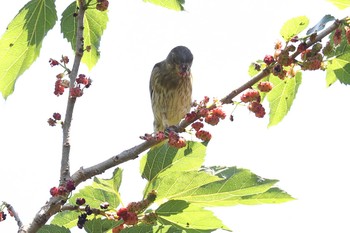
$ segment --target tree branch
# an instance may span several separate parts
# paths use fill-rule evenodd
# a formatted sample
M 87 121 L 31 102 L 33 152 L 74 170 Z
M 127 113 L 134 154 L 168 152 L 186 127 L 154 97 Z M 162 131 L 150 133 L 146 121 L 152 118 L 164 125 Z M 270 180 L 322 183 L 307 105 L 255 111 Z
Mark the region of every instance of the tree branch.
M 23 226 L 23 224 L 18 214 L 15 210 L 11 204 L 4 202 L 3 202 L 7 209 L 9 213 L 11 213 L 10 215 L 14 217 L 15 221 L 16 221 L 19 228 L 22 228 Z
M 69 92 L 65 118 L 63 125 L 63 132 L 62 155 L 61 164 L 60 181 L 60 185 L 61 185 L 70 178 L 69 156 L 70 154 L 70 130 L 73 112 L 76 100 L 76 97 L 72 97 Z M 70 83 L 70 87 L 69 85 L 70 91 L 74 86 L 75 80 L 78 74 L 79 69 L 84 50 L 84 40 L 83 36 L 84 24 L 84 16 L 86 8 L 85 4 L 85 0 L 79 0 L 79 9 L 78 14 L 76 17 L 77 21 L 77 25 L 76 46 L 75 57 L 72 69 L 69 75 Z

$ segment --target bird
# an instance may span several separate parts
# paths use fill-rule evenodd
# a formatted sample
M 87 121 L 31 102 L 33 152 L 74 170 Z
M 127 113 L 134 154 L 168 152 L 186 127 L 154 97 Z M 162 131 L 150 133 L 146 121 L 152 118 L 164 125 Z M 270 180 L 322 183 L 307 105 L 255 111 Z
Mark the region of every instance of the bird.
M 193 60 L 192 52 L 186 46 L 177 46 L 171 50 L 165 60 L 155 64 L 151 73 L 149 87 L 154 120 L 153 124 L 154 132 L 165 131 L 169 127 L 177 125 L 184 116 L 190 111 L 192 103 L 192 79 L 191 68 Z

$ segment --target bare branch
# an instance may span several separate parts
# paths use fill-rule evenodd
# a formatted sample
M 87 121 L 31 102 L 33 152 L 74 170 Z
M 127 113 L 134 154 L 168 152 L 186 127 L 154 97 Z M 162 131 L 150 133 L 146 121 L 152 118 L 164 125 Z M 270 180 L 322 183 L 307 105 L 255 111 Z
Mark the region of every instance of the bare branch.
M 11 204 L 4 202 L 3 203 L 6 207 L 11 216 L 13 216 L 15 220 L 16 221 L 19 228 L 22 228 L 23 226 L 23 224 L 18 214 L 15 210 Z
M 76 100 L 76 97 L 72 97 L 69 92 L 65 118 L 63 125 L 63 133 L 62 154 L 61 165 L 60 180 L 60 184 L 62 184 L 69 179 L 70 175 L 69 159 L 70 151 L 70 130 L 73 112 Z M 77 17 L 76 16 L 77 22 L 76 47 L 75 57 L 72 69 L 69 75 L 70 83 L 69 87 L 71 90 L 74 86 L 75 79 L 77 76 L 79 69 L 84 50 L 84 40 L 83 36 L 84 24 L 84 16 L 86 8 L 85 5 L 85 0 L 79 0 L 79 9 Z

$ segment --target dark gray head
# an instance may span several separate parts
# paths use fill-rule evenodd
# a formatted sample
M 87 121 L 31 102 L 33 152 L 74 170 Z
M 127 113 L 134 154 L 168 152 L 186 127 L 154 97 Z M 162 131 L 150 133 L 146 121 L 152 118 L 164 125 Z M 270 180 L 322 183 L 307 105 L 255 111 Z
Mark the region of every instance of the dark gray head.
M 193 56 L 191 52 L 187 47 L 183 46 L 177 46 L 171 50 L 166 60 L 169 64 L 174 65 L 180 76 L 186 76 L 190 73 L 190 69 L 192 64 L 193 58 Z

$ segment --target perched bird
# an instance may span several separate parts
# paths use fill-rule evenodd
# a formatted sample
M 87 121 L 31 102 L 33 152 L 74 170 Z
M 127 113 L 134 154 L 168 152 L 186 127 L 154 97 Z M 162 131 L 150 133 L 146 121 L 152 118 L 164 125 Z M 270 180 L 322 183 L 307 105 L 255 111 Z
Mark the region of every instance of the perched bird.
M 180 121 L 191 108 L 192 84 L 191 66 L 193 60 L 193 56 L 190 50 L 184 46 L 177 46 L 171 50 L 169 54 L 165 60 L 156 64 L 153 69 L 151 75 L 149 88 L 150 92 L 152 108 L 154 116 L 154 122 L 153 124 L 155 132 L 159 131 L 163 131 L 170 126 L 177 125 Z

